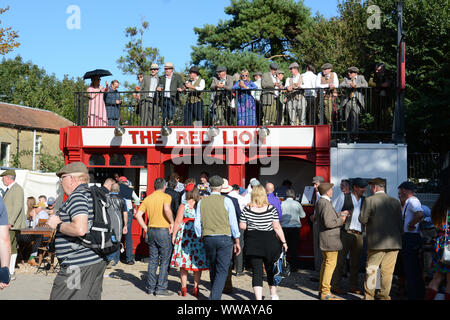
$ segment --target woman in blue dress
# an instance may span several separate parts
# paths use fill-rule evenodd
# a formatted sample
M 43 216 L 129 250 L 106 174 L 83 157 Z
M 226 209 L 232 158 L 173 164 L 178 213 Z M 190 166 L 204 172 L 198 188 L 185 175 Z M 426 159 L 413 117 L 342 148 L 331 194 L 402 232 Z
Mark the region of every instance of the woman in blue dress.
M 236 90 L 237 98 L 237 125 L 242 126 L 256 126 L 256 112 L 255 101 L 251 93 L 250 89 L 257 89 L 257 86 L 250 80 L 249 76 L 249 72 L 246 70 L 242 70 L 240 76 L 240 80 L 233 85 L 232 89 Z
M 189 270 L 194 272 L 194 287 L 192 293 L 196 298 L 198 295 L 198 284 L 199 286 L 202 271 L 209 269 L 208 261 L 206 255 L 202 239 L 197 237 L 194 228 L 195 209 L 197 204 L 200 199 L 200 194 L 198 188 L 192 183 L 188 183 L 185 188 L 186 192 L 186 200 L 183 200 L 178 210 L 174 225 L 172 236 L 172 242 L 174 246 L 171 262 L 172 267 L 180 268 L 181 290 L 178 295 L 186 296 L 187 288 L 187 279 Z

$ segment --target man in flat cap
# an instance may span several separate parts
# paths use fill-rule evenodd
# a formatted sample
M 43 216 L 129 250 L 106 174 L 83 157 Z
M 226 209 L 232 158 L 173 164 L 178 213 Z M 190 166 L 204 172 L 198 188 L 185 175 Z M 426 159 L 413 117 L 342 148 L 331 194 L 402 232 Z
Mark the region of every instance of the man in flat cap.
M 263 125 L 275 125 L 277 120 L 277 100 L 279 96 L 279 91 L 273 89 L 282 89 L 283 87 L 279 80 L 277 76 L 278 66 L 276 63 L 271 63 L 268 72 L 263 73 L 262 78 L 262 87 L 263 91 L 261 97 L 262 115 Z
M 349 211 L 344 211 L 339 213 L 335 211 L 332 205 L 331 200 L 333 192 L 333 184 L 324 182 L 320 184 L 318 188 L 321 197 L 317 203 L 315 213 L 319 234 L 319 246 L 322 253 L 322 261 L 319 284 L 319 294 L 320 300 L 341 300 L 341 299 L 331 294 L 331 282 L 333 274 L 337 261 L 338 253 L 342 248 L 342 244 L 340 238 L 340 231 L 341 227 L 345 222 Z
M 227 68 L 223 66 L 220 66 L 216 69 L 217 77 L 213 77 L 213 79 L 210 88 L 211 91 L 216 91 L 213 99 L 214 103 L 213 108 L 211 111 L 211 115 L 213 119 L 213 124 L 218 125 L 231 125 L 231 107 L 232 93 L 231 91 L 234 83 L 232 76 L 227 74 Z
M 363 248 L 363 230 L 361 224 L 358 219 L 361 211 L 361 207 L 364 201 L 364 193 L 368 184 L 364 179 L 359 178 L 355 178 L 352 183 L 352 192 L 344 194 L 344 201 L 337 203 L 334 209 L 338 212 L 343 211 L 348 211 L 349 214 L 340 235 L 343 246 L 342 250 L 339 251 L 337 265 L 332 278 L 332 292 L 339 294 L 345 294 L 347 291 L 342 288 L 341 283 L 342 278 L 346 265 L 347 255 L 348 253 L 350 257 L 349 272 L 350 270 L 349 285 L 349 292 L 360 295 L 363 292 L 359 289 L 358 282 L 358 278 L 360 263 L 360 258 Z
M 292 76 L 292 77 L 287 78 L 286 83 L 287 95 L 286 93 L 287 101 L 287 106 L 289 118 L 290 125 L 306 125 L 306 100 L 304 96 L 304 90 L 300 90 L 304 88 L 303 78 L 299 71 L 299 64 L 295 62 L 289 65 L 289 70 Z
M 220 194 L 224 181 L 220 176 L 214 175 L 209 180 L 210 186 L 212 193 L 207 197 L 200 200 L 197 206 L 194 226 L 197 237 L 202 237 L 210 267 L 211 289 L 209 300 L 220 300 L 226 281 L 233 251 L 237 257 L 240 253 L 240 244 L 239 240 L 240 234 L 234 206 L 232 200 Z
M 93 199 L 88 184 L 90 179 L 88 170 L 85 164 L 81 162 L 73 162 L 63 167 L 57 174 L 64 192 L 68 197 L 56 214 L 51 215 L 47 222 L 48 226 L 56 231 L 55 244 L 56 255 L 61 267 L 54 281 L 50 296 L 50 300 L 100 300 L 101 296 L 104 273 L 107 265 L 105 260 L 91 249 L 82 245 L 79 238 L 89 232 L 89 227 L 94 219 Z M 77 283 L 73 283 L 73 275 L 76 271 L 77 275 Z
M 178 100 L 179 92 L 183 91 L 184 86 L 181 78 L 179 74 L 174 73 L 174 65 L 168 61 L 164 66 L 164 75 L 159 78 L 159 84 L 157 90 L 163 92 L 162 97 L 162 117 L 163 125 L 172 125 L 175 111 L 175 105 Z
M 364 225 L 366 231 L 367 249 L 367 255 L 366 276 L 364 286 L 364 296 L 366 300 L 375 300 L 376 281 L 378 268 L 380 268 L 381 279 L 380 288 L 376 298 L 383 300 L 390 300 L 390 292 L 392 283 L 392 279 L 398 253 L 402 246 L 402 235 L 403 229 L 402 212 L 400 202 L 396 199 L 385 194 L 386 182 L 383 178 L 376 178 L 369 181 L 370 187 L 373 195 L 364 200 L 359 218 L 359 222 Z
M 199 126 L 201 126 L 203 121 L 204 121 L 203 102 L 200 91 L 203 91 L 205 88 L 205 80 L 200 77 L 200 72 L 197 66 L 192 66 L 189 70 L 189 79 L 185 83 L 185 87 L 188 93 L 187 100 L 184 111 L 184 125 L 190 126 L 193 125 L 193 121 L 197 121 Z
M 345 96 L 341 103 L 341 107 L 344 111 L 344 117 L 346 121 L 347 125 L 347 131 L 350 133 L 356 133 L 359 129 L 359 117 L 361 110 L 364 110 L 365 106 L 365 98 L 363 92 L 363 88 L 367 88 L 368 84 L 363 75 L 359 75 L 359 69 L 355 67 L 350 67 L 347 71 L 347 75 L 341 83 L 340 86 L 346 89 Z
M 159 68 L 158 64 L 152 63 L 150 69 L 150 75 L 148 75 L 141 73 L 137 76 L 140 82 L 140 88 L 141 92 L 139 96 L 139 102 L 141 121 L 142 126 L 159 126 L 159 113 L 157 101 L 157 97 L 155 95 L 159 82 L 158 71 L 159 73 Z
M 8 215 L 8 219 L 10 227 L 9 233 L 11 245 L 11 253 L 10 266 L 9 268 L 12 279 L 16 279 L 14 275 L 18 249 L 17 237 L 20 229 L 25 228 L 25 224 L 26 216 L 24 206 L 24 190 L 16 181 L 16 174 L 15 170 L 5 170 L 1 175 L 3 184 L 7 187 L 3 198 Z
M 405 181 L 398 186 L 398 197 L 403 206 L 402 214 L 404 223 L 403 225 L 402 246 L 401 255 L 402 253 L 403 265 L 408 287 L 406 288 L 408 300 L 423 300 L 425 296 L 425 284 L 422 276 L 423 274 L 423 269 L 420 260 L 420 250 L 422 246 L 422 239 L 419 227 L 419 222 L 423 219 L 424 215 L 423 209 L 420 201 L 415 195 L 415 186 L 413 182 Z
M 339 82 L 338 77 L 336 73 L 331 71 L 333 67 L 330 63 L 326 63 L 321 66 L 322 71 L 318 73 L 316 80 L 316 88 L 320 88 L 319 94 L 323 96 L 324 115 L 323 124 L 332 124 L 333 111 L 335 111 L 335 105 L 337 94 L 337 90 L 335 89 L 339 87 Z M 319 119 L 321 116 L 321 112 L 319 109 Z

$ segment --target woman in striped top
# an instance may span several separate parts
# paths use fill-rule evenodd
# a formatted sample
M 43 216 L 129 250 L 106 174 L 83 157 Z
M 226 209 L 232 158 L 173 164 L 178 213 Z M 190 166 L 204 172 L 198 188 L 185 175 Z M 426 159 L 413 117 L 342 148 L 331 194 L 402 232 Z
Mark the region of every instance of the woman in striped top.
M 282 245 L 286 252 L 288 248 L 283 231 L 279 222 L 278 213 L 276 209 L 268 203 L 267 195 L 263 186 L 260 185 L 253 188 L 252 190 L 250 203 L 243 209 L 240 221 L 240 229 L 246 230 L 245 237 L 245 254 L 250 259 L 253 271 L 252 284 L 256 300 L 262 300 L 263 263 L 267 274 L 267 279 L 269 286 L 272 300 L 278 300 L 277 289 L 273 281 L 273 264 L 280 255 Z

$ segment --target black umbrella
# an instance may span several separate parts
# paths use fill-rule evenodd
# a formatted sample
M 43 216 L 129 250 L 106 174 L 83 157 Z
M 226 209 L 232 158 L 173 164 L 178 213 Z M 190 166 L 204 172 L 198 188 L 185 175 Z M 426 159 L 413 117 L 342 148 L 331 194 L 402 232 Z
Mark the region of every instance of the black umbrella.
M 97 69 L 92 71 L 86 72 L 83 78 L 83 79 L 87 79 L 92 78 L 96 76 L 101 77 L 113 75 L 107 70 L 101 69 Z

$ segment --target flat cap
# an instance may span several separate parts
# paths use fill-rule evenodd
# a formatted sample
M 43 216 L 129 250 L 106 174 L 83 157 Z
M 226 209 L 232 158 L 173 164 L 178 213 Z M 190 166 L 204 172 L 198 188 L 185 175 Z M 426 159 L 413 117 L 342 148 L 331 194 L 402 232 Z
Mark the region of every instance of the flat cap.
M 278 74 L 284 74 L 286 73 L 282 70 L 278 70 L 277 73 Z
M 321 183 L 325 181 L 323 177 L 321 176 L 315 176 L 314 178 L 313 176 L 312 183 L 321 182 Z
M 382 178 L 378 177 L 377 178 L 371 179 L 369 182 L 369 184 L 382 186 L 386 186 L 386 180 Z
M 189 69 L 189 73 L 196 73 L 197 75 L 200 74 L 199 68 L 195 66 L 193 66 Z
M 221 66 L 217 67 L 216 71 L 217 73 L 225 71 L 227 71 L 227 68 L 224 66 Z
M 271 68 L 269 69 L 278 70 L 278 65 L 275 63 L 271 63 L 269 67 Z
M 299 66 L 297 62 L 293 62 L 295 63 L 292 63 L 289 65 L 289 69 L 293 68 L 297 68 L 298 70 Z
M 258 72 L 260 71 L 256 72 L 252 75 L 254 76 L 259 75 L 257 76 L 262 76 L 262 72 Z
M 16 175 L 15 170 L 10 169 L 8 170 L 7 170 L 0 174 L 1 177 L 6 176 L 13 176 L 15 177 Z
M 368 182 L 364 179 L 358 177 L 353 180 L 352 184 L 362 188 L 365 188 L 368 184 Z
M 60 177 L 64 174 L 77 173 L 88 173 L 88 170 L 85 164 L 81 162 L 74 162 L 70 163 L 65 166 L 56 173 L 57 176 Z
M 328 63 L 324 63 L 326 64 L 323 64 L 321 68 L 322 70 L 327 69 L 331 69 L 333 68 L 332 64 Z
M 322 195 L 323 195 L 327 193 L 334 185 L 335 184 L 329 183 L 321 183 L 318 188 L 318 190 L 321 196 Z
M 413 191 L 415 191 L 416 187 L 414 183 L 409 181 L 405 181 L 401 183 L 398 187 L 400 190 L 400 188 L 403 189 Z
M 357 67 L 351 66 L 353 67 L 349 67 L 347 70 L 348 72 L 352 72 L 359 73 L 359 69 Z
M 154 63 L 152 63 L 150 69 L 159 69 L 159 65 Z
M 224 185 L 224 179 L 217 175 L 213 175 L 209 180 L 210 187 L 216 188 L 218 187 L 222 187 L 223 183 Z

